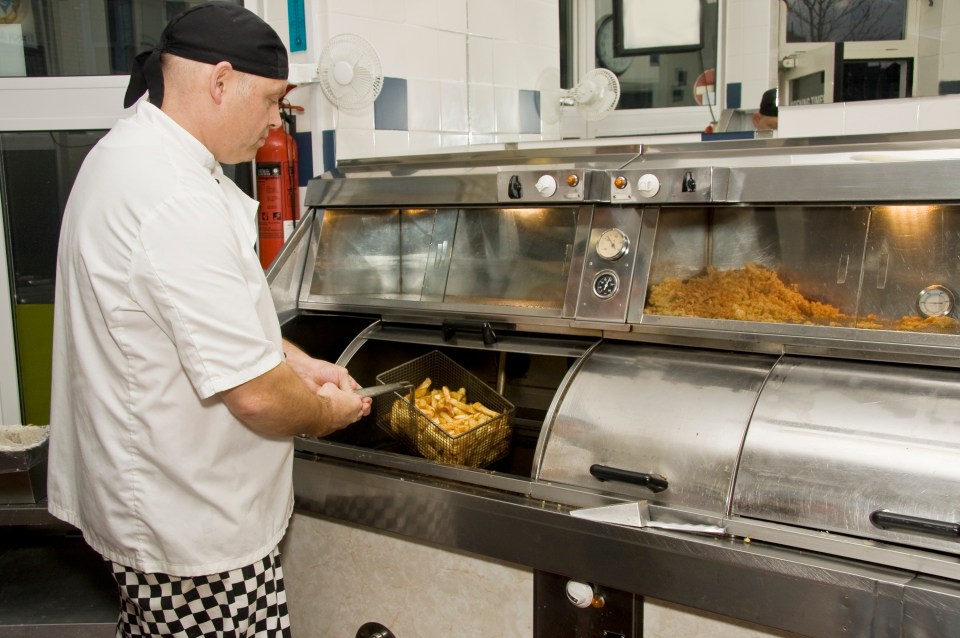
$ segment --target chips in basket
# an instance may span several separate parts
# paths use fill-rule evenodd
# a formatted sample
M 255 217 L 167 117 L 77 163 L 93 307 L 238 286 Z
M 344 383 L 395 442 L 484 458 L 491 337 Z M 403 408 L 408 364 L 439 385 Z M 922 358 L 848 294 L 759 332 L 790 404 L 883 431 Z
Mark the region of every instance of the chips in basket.
M 415 380 L 419 384 L 412 396 L 396 393 L 375 398 L 375 408 L 378 425 L 393 435 L 410 448 L 426 458 L 445 463 L 473 467 L 483 467 L 500 459 L 509 452 L 512 429 L 509 422 L 515 407 L 468 371 L 439 351 L 434 351 L 377 376 L 378 383 L 391 383 L 401 380 Z

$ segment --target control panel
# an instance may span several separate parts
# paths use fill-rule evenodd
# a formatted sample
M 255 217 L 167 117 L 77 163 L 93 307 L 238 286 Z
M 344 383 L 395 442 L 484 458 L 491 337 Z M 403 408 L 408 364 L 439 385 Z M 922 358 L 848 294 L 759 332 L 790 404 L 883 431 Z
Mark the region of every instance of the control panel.
M 497 174 L 498 201 L 504 203 L 514 202 L 527 204 L 540 202 L 547 203 L 582 202 L 588 199 L 588 184 L 591 180 L 592 172 L 584 169 L 554 170 L 523 170 L 515 171 L 506 170 Z
M 602 206 L 595 209 L 585 257 L 583 274 L 581 280 L 576 315 L 576 320 L 587 321 L 620 322 L 625 321 L 640 235 L 642 209 L 638 207 L 610 207 Z
M 637 169 L 606 171 L 609 181 L 611 201 L 617 203 L 687 203 L 716 201 L 727 192 L 722 178 L 728 173 L 709 167 L 704 168 L 658 169 L 648 171 Z

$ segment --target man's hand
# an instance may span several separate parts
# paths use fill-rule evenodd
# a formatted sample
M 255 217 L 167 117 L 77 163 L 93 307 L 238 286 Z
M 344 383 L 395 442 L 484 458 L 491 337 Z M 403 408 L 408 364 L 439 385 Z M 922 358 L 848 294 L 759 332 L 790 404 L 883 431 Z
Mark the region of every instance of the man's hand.
M 283 349 L 286 356 L 285 361 L 291 368 L 307 385 L 314 392 L 318 392 L 324 383 L 332 383 L 345 390 L 355 390 L 361 386 L 350 376 L 346 368 L 323 360 L 312 358 L 290 342 L 284 340 Z

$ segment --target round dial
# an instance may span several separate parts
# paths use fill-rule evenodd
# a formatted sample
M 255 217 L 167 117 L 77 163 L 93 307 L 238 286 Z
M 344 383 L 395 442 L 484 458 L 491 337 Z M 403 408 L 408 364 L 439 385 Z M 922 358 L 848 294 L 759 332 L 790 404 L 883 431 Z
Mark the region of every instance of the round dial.
M 557 181 L 552 175 L 542 175 L 535 184 L 535 187 L 540 194 L 545 197 L 551 197 L 557 192 Z
M 628 252 L 629 246 L 629 239 L 622 230 L 614 228 L 603 232 L 599 238 L 596 247 L 597 253 L 601 258 L 612 261 L 621 258 Z
M 660 191 L 660 182 L 656 174 L 642 174 L 637 183 L 638 196 L 639 195 L 644 198 L 652 198 Z
M 598 23 L 596 31 L 596 54 L 601 66 L 608 69 L 618 75 L 623 74 L 630 66 L 632 62 L 632 58 L 626 57 L 617 57 L 615 53 L 614 44 L 614 24 L 613 15 L 611 14 L 602 18 Z
M 610 271 L 605 271 L 598 274 L 594 280 L 593 285 L 593 290 L 597 297 L 604 299 L 612 297 L 619 290 L 619 280 L 616 274 Z
M 917 303 L 919 312 L 923 317 L 946 316 L 954 309 L 954 296 L 951 290 L 941 285 L 931 285 L 924 289 L 919 293 Z

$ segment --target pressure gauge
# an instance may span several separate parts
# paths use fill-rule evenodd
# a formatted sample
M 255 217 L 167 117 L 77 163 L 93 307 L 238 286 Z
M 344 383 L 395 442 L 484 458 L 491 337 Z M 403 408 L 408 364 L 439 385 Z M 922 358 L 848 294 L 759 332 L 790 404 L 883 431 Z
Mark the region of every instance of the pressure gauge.
M 954 296 L 951 290 L 941 285 L 932 285 L 925 288 L 919 293 L 917 301 L 918 309 L 921 315 L 925 317 L 946 316 L 954 309 Z
M 596 296 L 602 299 L 607 299 L 616 294 L 619 288 L 619 279 L 615 272 L 609 271 L 603 271 L 596 276 L 593 283 L 593 291 Z
M 614 228 L 606 231 L 602 233 L 598 240 L 596 248 L 597 254 L 605 260 L 614 261 L 621 258 L 628 252 L 629 246 L 629 239 L 622 230 Z

